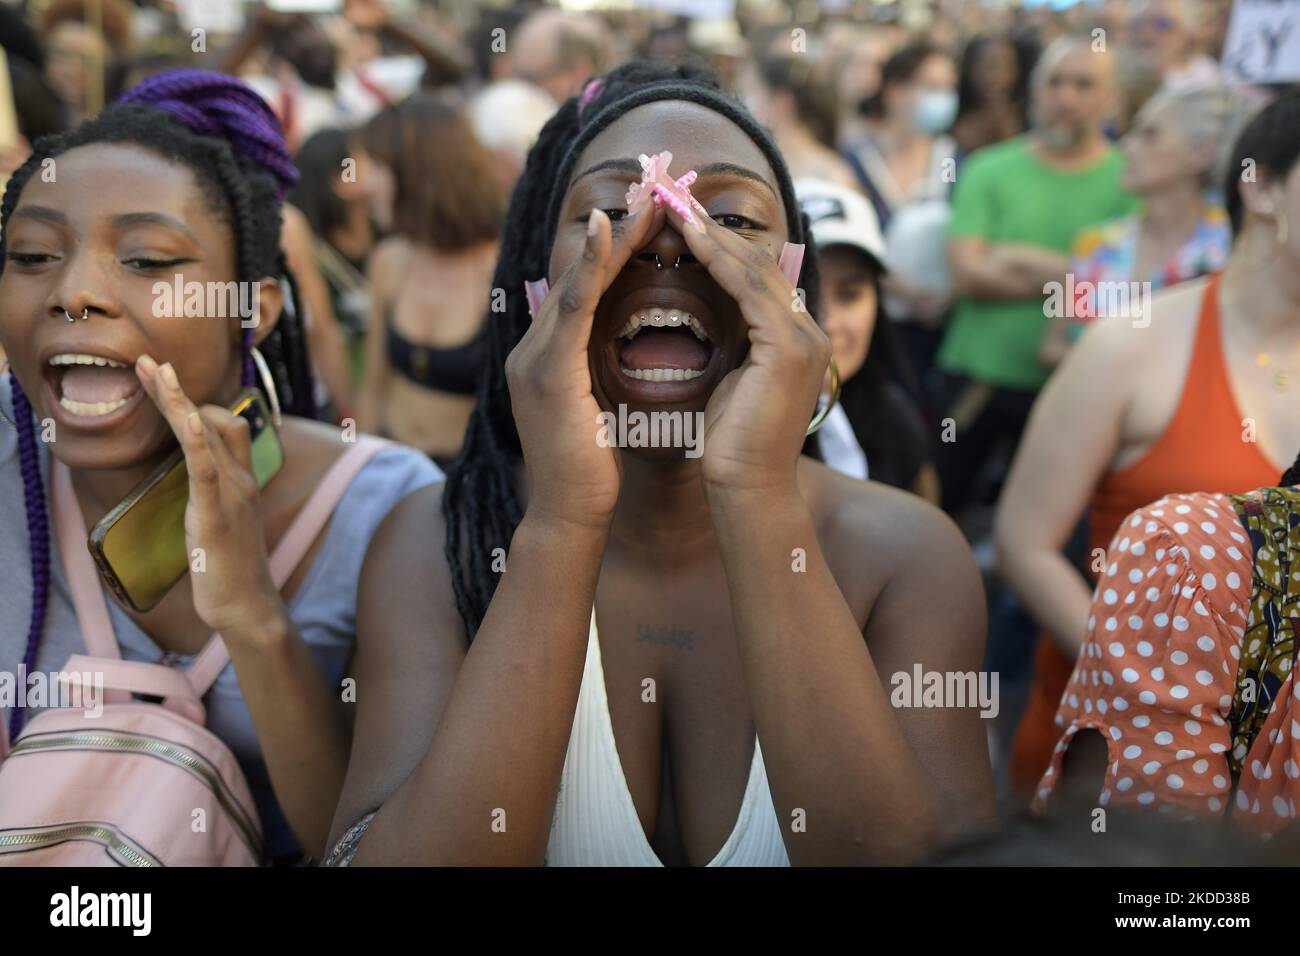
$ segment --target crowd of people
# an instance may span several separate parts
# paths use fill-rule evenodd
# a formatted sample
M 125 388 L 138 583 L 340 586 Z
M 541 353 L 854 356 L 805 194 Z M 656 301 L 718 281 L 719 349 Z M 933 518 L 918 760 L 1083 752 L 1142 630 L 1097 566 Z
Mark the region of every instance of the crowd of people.
M 11 111 L 0 106 L 0 348 L 0 554 L 11 584 L 0 598 L 0 672 L 52 673 L 93 653 L 121 707 L 171 708 L 210 730 L 229 824 L 207 848 L 144 795 L 108 823 L 93 786 L 40 769 L 61 740 L 43 704 L 0 700 L 0 824 L 29 838 L 0 846 L 0 864 L 161 858 L 291 864 L 753 865 L 1101 860 L 1071 835 L 1113 810 L 1137 862 L 1199 846 L 1217 855 L 1300 848 L 1300 712 L 1294 680 L 1300 464 L 1300 88 L 1245 82 L 1222 66 L 1231 0 L 1138 0 L 1035 7 L 935 2 L 802 5 L 742 3 L 722 21 L 641 7 L 597 12 L 356 0 L 294 14 L 260 3 L 217 25 L 183 3 L 0 3 Z M 183 534 L 191 565 L 146 608 L 88 559 L 81 542 L 178 460 L 188 472 Z M 596 424 L 631 408 L 699 421 L 699 445 L 598 441 Z M 254 285 L 254 316 L 160 310 L 157 284 Z M 279 469 L 264 475 L 257 428 L 229 409 L 251 388 L 275 417 Z M 967 676 L 993 699 L 950 699 Z M 1017 821 L 1040 821 L 1029 850 Z

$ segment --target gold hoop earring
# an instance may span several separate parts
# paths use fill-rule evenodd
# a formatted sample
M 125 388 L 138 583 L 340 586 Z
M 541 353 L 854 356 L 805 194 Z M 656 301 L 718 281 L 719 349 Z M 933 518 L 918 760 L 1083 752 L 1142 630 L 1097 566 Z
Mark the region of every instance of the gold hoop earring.
M 829 402 L 815 414 L 806 432 L 806 437 L 815 433 L 823 426 L 832 409 L 838 401 L 841 393 L 841 383 L 837 365 L 832 354 L 828 364 L 831 377 L 831 397 Z
M 250 349 L 250 354 L 258 373 L 262 389 L 265 393 L 270 404 L 273 423 L 278 430 L 282 424 L 281 408 L 273 377 L 264 358 L 255 346 Z

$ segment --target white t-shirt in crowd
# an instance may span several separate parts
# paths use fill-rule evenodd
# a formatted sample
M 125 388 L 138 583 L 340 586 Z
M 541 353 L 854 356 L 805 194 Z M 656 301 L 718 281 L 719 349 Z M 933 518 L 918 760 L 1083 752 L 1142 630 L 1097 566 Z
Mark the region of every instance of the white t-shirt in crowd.
M 825 464 L 837 471 L 858 479 L 867 480 L 869 475 L 867 458 L 853 431 L 852 426 L 842 405 L 836 403 L 818 433 L 820 448 Z

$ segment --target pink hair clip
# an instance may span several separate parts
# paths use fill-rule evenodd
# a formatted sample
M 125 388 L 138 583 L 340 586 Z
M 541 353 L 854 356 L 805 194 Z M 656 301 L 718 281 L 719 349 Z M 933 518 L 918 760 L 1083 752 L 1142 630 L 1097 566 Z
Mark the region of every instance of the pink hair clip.
M 692 206 L 703 212 L 703 207 L 690 195 L 689 187 L 696 179 L 695 171 L 689 171 L 677 180 L 673 180 L 667 172 L 672 160 L 671 152 L 663 151 L 653 156 L 643 154 L 638 157 L 644 172 L 641 181 L 630 186 L 626 196 L 629 214 L 635 214 L 643 209 L 652 201 L 657 205 L 665 202 L 680 215 L 685 222 L 703 234 L 706 228 L 692 210 Z
M 605 84 L 604 78 L 596 77 L 588 81 L 583 90 L 580 97 L 578 109 L 580 115 L 584 113 L 589 104 L 600 95 L 604 88 Z

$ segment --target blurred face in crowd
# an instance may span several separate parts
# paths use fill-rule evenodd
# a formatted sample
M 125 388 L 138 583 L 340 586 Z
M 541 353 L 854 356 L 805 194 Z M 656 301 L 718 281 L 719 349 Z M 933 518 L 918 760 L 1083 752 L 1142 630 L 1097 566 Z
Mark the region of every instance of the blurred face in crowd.
M 1127 191 L 1143 194 L 1153 192 L 1184 179 L 1203 177 L 1213 159 L 1213 145 L 1195 145 L 1189 140 L 1183 127 L 1178 121 L 1177 107 L 1159 104 L 1153 101 L 1141 110 L 1122 142 L 1126 162 L 1123 184 Z
M 842 381 L 848 381 L 862 369 L 869 350 L 877 318 L 878 292 L 877 271 L 870 259 L 859 249 L 845 245 L 833 245 L 818 249 L 821 278 L 821 302 L 818 320 L 830 339 L 834 356 Z
M 355 162 L 354 175 L 331 177 L 332 191 L 345 203 L 369 203 L 372 195 L 378 188 L 378 182 L 387 171 L 378 171 L 378 164 L 363 150 L 354 144 L 349 146 L 348 157 Z
M 544 10 L 526 19 L 516 31 L 510 47 L 513 67 L 517 76 L 545 89 L 558 104 L 580 92 L 587 80 L 600 72 L 600 64 L 594 61 L 598 51 L 612 46 L 610 38 L 598 22 L 551 9 Z
M 233 230 L 189 168 L 137 145 L 99 143 L 73 148 L 57 157 L 57 182 L 46 182 L 37 174 L 28 181 L 8 223 L 6 259 L 0 281 L 0 341 L 39 420 L 52 419 L 57 429 L 57 457 L 73 468 L 124 468 L 149 461 L 169 442 L 172 430 L 141 388 L 132 365 L 142 353 L 172 364 L 189 397 L 197 404 L 231 402 L 239 390 L 242 363 L 240 318 L 183 315 L 183 302 L 158 316 L 155 284 L 233 282 L 237 276 Z M 270 331 L 279 312 L 279 287 L 275 282 L 259 283 L 261 318 L 254 335 L 258 341 Z M 51 363 L 52 357 L 71 354 L 99 356 L 116 364 L 95 365 Z M 66 322 L 65 308 L 76 314 L 87 308 L 89 319 Z
M 336 83 L 337 53 L 331 38 L 310 17 L 303 17 L 278 34 L 274 46 L 279 55 L 292 65 L 304 84 L 325 89 L 332 89 Z
M 759 70 L 752 61 L 741 68 L 738 80 L 738 93 L 745 106 L 761 124 L 770 129 L 781 129 L 791 121 L 795 109 L 793 96 L 787 91 L 771 89 L 763 80 Z
M 839 93 L 840 102 L 846 104 L 859 104 L 875 96 L 880 88 L 882 59 L 876 43 L 865 40 L 856 44 L 848 53 L 844 61 L 844 65 L 839 77 Z
M 958 75 L 956 65 L 952 59 L 944 55 L 931 55 L 921 63 L 909 81 L 892 85 L 885 93 L 885 112 L 888 117 L 909 122 L 918 132 L 934 134 L 946 131 L 956 117 Z
M 1012 95 L 1015 90 L 1019 69 L 1015 48 L 1011 43 L 998 39 L 984 45 L 976 56 L 973 76 L 976 84 L 986 100 L 1002 100 Z
M 1199 0 L 1196 9 L 1194 36 L 1194 48 L 1215 59 L 1219 58 L 1222 54 L 1231 13 L 1231 0 Z
M 110 51 L 102 36 L 83 23 L 63 20 L 48 33 L 46 74 L 51 84 L 62 99 L 77 113 L 84 111 L 87 79 L 95 69 L 102 69 L 111 57 Z
M 1137 55 L 1150 66 L 1162 72 L 1180 62 L 1187 54 L 1193 41 L 1187 8 L 1183 0 L 1145 0 L 1135 5 L 1129 21 L 1129 40 Z
M 386 231 L 391 228 L 394 216 L 396 185 L 394 174 L 390 168 L 373 157 L 356 142 L 351 147 L 351 155 L 356 161 L 356 182 L 336 184 L 335 189 L 346 202 L 357 198 L 367 203 L 371 219 L 379 229 Z
M 1073 148 L 1098 132 L 1111 104 L 1112 66 L 1109 54 L 1094 52 L 1087 42 L 1065 42 L 1044 52 L 1035 73 L 1034 112 L 1037 134 L 1051 147 L 1061 149 Z
M 647 244 L 627 262 L 597 306 L 588 350 L 594 392 L 602 409 L 659 410 L 701 411 L 723 376 L 738 367 L 748 351 L 748 329 L 737 304 L 692 256 L 683 236 L 666 219 Z M 693 168 L 699 175 L 691 191 L 713 219 L 776 259 L 789 236 L 785 212 L 774 174 L 762 151 L 737 125 L 709 108 L 683 101 L 659 101 L 634 108 L 599 133 L 578 159 L 561 207 L 549 265 L 551 286 L 583 252 L 588 214 L 598 207 L 611 216 L 616 237 L 626 210 L 627 187 L 642 177 L 637 155 L 667 150 L 673 154 L 670 175 L 678 176 Z M 703 373 L 681 381 L 640 381 L 622 369 L 674 368 Z M 675 327 L 642 327 L 630 337 L 626 334 L 631 320 L 656 309 L 671 319 L 674 309 L 685 322 Z

